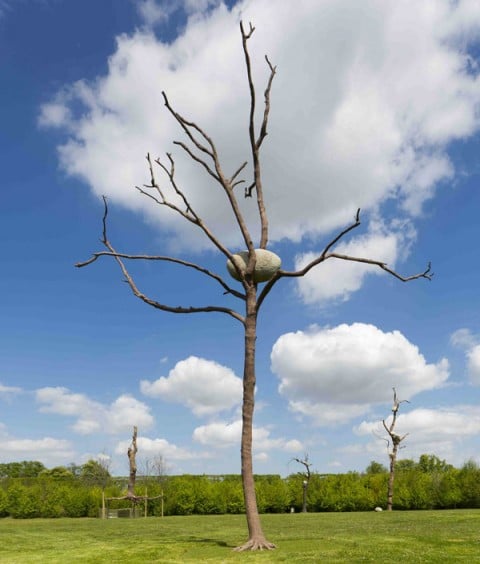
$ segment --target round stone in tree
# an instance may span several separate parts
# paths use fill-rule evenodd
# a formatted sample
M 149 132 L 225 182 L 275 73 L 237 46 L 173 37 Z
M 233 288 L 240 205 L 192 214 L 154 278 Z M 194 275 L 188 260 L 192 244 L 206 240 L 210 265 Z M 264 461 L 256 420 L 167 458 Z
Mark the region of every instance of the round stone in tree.
M 270 280 L 280 268 L 281 264 L 281 260 L 279 256 L 272 252 L 264 249 L 255 249 L 256 258 L 256 262 L 254 274 L 254 281 L 258 283 Z M 236 264 L 242 273 L 246 270 L 248 262 L 248 251 L 243 251 L 233 255 L 233 258 Z M 230 275 L 237 280 L 241 280 L 235 267 L 229 258 L 227 261 L 227 269 Z

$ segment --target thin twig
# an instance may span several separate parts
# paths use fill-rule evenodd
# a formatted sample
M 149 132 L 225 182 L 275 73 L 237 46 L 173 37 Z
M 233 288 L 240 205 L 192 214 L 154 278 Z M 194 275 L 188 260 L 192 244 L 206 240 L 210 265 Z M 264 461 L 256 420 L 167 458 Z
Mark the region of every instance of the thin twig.
M 127 283 L 134 295 L 145 303 L 157 309 L 173 313 L 185 314 L 196 313 L 205 313 L 214 312 L 227 314 L 244 324 L 244 317 L 236 311 L 229 308 L 218 306 L 189 307 L 177 306 L 170 306 L 152 299 L 147 296 L 140 291 L 137 286 L 122 260 L 122 254 L 116 252 L 108 239 L 107 232 L 107 226 L 108 206 L 106 197 L 103 197 L 104 205 L 104 212 L 102 221 L 103 225 L 103 237 L 102 242 L 109 252 L 108 255 L 113 257 L 120 267 Z M 98 257 L 103 255 L 97 253 L 97 257 L 94 256 L 84 263 L 78 263 L 77 266 L 82 267 L 95 261 Z M 184 261 L 184 266 L 190 267 L 202 271 L 202 267 Z M 204 273 L 211 276 L 220 282 L 220 277 L 216 278 L 213 273 L 207 274 L 209 271 L 203 269 Z M 183 263 L 178 259 L 172 259 L 172 262 Z
M 177 264 L 194 269 L 214 279 L 225 289 L 225 293 L 231 294 L 240 299 L 245 300 L 245 295 L 228 286 L 221 276 L 201 266 L 194 263 L 173 257 L 168 256 L 150 255 L 134 255 L 122 253 L 113 253 L 109 251 L 94 252 L 91 258 L 86 261 L 77 263 L 75 265 L 76 267 L 81 268 L 94 262 L 99 258 L 105 256 L 117 257 L 130 260 L 164 261 Z
M 434 274 L 431 270 L 431 263 L 429 262 L 426 269 L 422 272 L 408 276 L 403 276 L 388 266 L 385 262 L 377 260 L 353 256 L 332 252 L 328 252 L 338 241 L 351 231 L 360 225 L 360 209 L 358 209 L 355 217 L 355 221 L 349 226 L 338 233 L 333 239 L 328 242 L 323 251 L 303 268 L 296 271 L 291 271 L 279 270 L 269 282 L 265 285 L 258 298 L 258 309 L 273 287 L 281 278 L 288 277 L 304 277 L 311 269 L 329 259 L 335 258 L 341 260 L 362 263 L 377 266 L 394 277 L 403 282 L 407 282 L 422 278 L 424 278 L 430 281 Z

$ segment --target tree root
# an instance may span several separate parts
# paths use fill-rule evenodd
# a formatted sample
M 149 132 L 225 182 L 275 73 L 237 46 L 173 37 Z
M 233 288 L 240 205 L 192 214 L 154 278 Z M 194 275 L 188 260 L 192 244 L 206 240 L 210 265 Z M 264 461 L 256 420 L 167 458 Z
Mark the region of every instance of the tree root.
M 276 545 L 268 541 L 263 537 L 255 537 L 250 539 L 244 544 L 233 549 L 234 551 L 239 552 L 247 551 L 264 550 L 272 550 L 276 548 Z

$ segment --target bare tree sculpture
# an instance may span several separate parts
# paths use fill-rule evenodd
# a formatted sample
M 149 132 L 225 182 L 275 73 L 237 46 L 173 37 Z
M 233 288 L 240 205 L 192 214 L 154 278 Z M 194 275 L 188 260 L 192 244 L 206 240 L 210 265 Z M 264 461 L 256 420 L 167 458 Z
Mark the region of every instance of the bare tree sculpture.
M 319 255 L 300 270 L 290 271 L 276 269 L 266 278 L 259 277 L 258 258 L 263 252 L 268 253 L 269 226 L 262 183 L 260 151 L 267 134 L 270 105 L 270 93 L 276 69 L 265 56 L 269 76 L 264 93 L 263 113 L 258 129 L 255 122 L 256 110 L 256 93 L 252 75 L 248 43 L 255 29 L 251 24 L 247 28 L 240 22 L 240 29 L 250 97 L 249 127 L 248 132 L 253 174 L 248 182 L 238 177 L 249 163 L 243 162 L 231 175 L 223 170 L 214 141 L 200 126 L 184 117 L 174 110 L 164 92 L 163 97 L 166 108 L 186 136 L 186 140 L 173 142 L 179 147 L 208 174 L 220 188 L 231 207 L 237 227 L 246 248 L 242 255 L 236 255 L 226 247 L 195 209 L 186 192 L 177 182 L 174 157 L 167 152 L 165 162 L 147 155 L 150 183 L 136 189 L 143 195 L 151 199 L 153 203 L 168 209 L 196 227 L 229 262 L 233 276 L 240 281 L 242 291 L 232 288 L 222 276 L 195 263 L 169 256 L 134 255 L 117 252 L 108 238 L 107 229 L 108 204 L 104 197 L 103 233 L 102 242 L 106 250 L 94 253 L 90 259 L 75 266 L 84 267 L 104 256 L 112 257 L 118 264 L 132 293 L 145 303 L 159 310 L 177 314 L 222 313 L 238 321 L 244 328 L 244 352 L 241 457 L 241 471 L 249 538 L 238 550 L 272 549 L 276 546 L 265 538 L 257 509 L 252 460 L 252 432 L 254 408 L 255 372 L 255 352 L 258 314 L 265 299 L 280 279 L 303 277 L 313 268 L 328 260 L 335 259 L 368 264 L 382 269 L 403 282 L 432 276 L 429 264 L 425 272 L 405 277 L 392 270 L 383 261 L 334 253 L 335 244 L 360 225 L 360 209 L 356 213 L 354 221 L 329 241 Z M 191 306 L 175 306 L 153 299 L 141 291 L 125 265 L 128 260 L 143 260 L 173 263 L 201 273 L 221 286 L 223 292 L 240 300 L 243 312 L 219 305 Z M 253 200 L 255 194 L 260 226 L 257 248 L 254 239 L 240 208 L 236 188 L 245 181 L 244 196 Z M 166 186 L 162 186 L 155 176 L 154 162 L 166 177 Z M 259 288 L 259 280 L 267 283 Z
M 131 498 L 134 502 L 136 501 L 135 490 L 136 476 L 137 470 L 136 459 L 136 455 L 138 451 L 137 444 L 137 428 L 135 425 L 133 429 L 132 441 L 127 451 L 127 454 L 129 462 L 129 479 L 127 489 L 127 498 Z
M 305 467 L 305 471 L 298 473 L 303 477 L 302 484 L 303 490 L 302 512 L 305 513 L 307 512 L 307 501 L 308 487 L 310 480 L 311 476 L 311 472 L 310 468 L 312 464 L 309 461 L 308 453 L 305 453 L 304 459 L 294 458 L 292 459 Z
M 136 508 L 139 503 L 143 502 L 145 505 L 145 518 L 147 515 L 146 509 L 148 501 L 163 497 L 163 492 L 161 495 L 153 497 L 148 497 L 148 495 L 141 496 L 137 496 L 135 492 L 136 479 L 137 469 L 136 456 L 138 452 L 137 441 L 137 436 L 138 430 L 136 425 L 133 428 L 132 440 L 127 450 L 127 454 L 129 462 L 129 476 L 126 495 L 119 497 L 111 497 L 107 498 L 107 501 L 114 500 L 127 500 L 131 502 L 133 511 L 133 516 L 136 516 Z
M 406 437 L 408 433 L 402 436 L 395 433 L 395 428 L 397 421 L 397 415 L 399 410 L 400 404 L 405 402 L 409 403 L 408 400 L 404 400 L 398 401 L 396 390 L 394 387 L 393 391 L 392 420 L 388 426 L 384 419 L 382 422 L 384 427 L 390 438 L 387 442 L 389 450 L 388 453 L 390 461 L 389 470 L 389 475 L 387 495 L 387 510 L 392 512 L 393 506 L 394 485 L 395 475 L 395 470 L 398 451 L 401 443 Z

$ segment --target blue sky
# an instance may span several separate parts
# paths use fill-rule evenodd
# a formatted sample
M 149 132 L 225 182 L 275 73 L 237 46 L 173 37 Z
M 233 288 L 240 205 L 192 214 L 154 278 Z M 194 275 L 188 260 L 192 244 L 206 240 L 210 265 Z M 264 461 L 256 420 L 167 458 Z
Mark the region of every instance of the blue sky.
M 151 309 L 133 297 L 115 264 L 106 259 L 79 270 L 73 266 L 101 248 L 102 194 L 110 198 L 110 239 L 117 250 L 130 253 L 167 254 L 201 263 L 228 278 L 223 260 L 200 235 L 138 193 L 134 187 L 148 181 L 145 153 L 163 158 L 167 150 L 175 154 L 179 182 L 210 225 L 233 252 L 242 247 L 219 191 L 171 142 L 183 137 L 162 104 L 161 91 L 165 89 L 173 106 L 207 130 L 217 142 L 225 169 L 233 171 L 248 155 L 246 124 L 248 101 L 238 24 L 241 17 L 257 26 L 249 46 L 259 94 L 267 77 L 264 53 L 279 67 L 273 87 L 269 133 L 263 152 L 264 185 L 271 226 L 271 249 L 281 256 L 285 269 L 297 268 L 354 219 L 356 208 L 362 207 L 362 225 L 339 243 L 337 252 L 383 260 L 404 275 L 421 272 L 430 260 L 435 277 L 404 284 L 372 267 L 330 260 L 301 280 L 279 283 L 262 308 L 258 340 L 255 472 L 288 474 L 299 469 L 289 461 L 306 453 L 319 472 L 363 470 L 372 459 L 387 463 L 387 455 L 379 424 L 390 412 L 393 385 L 403 400 L 397 431 L 409 434 L 402 457 L 415 458 L 427 451 L 458 465 L 478 457 L 480 352 L 478 239 L 480 114 L 479 68 L 480 8 L 474 0 L 414 2 L 331 0 L 271 3 L 265 0 L 222 3 L 215 0 L 189 0 L 164 3 L 151 0 L 115 0 L 72 2 L 65 0 L 0 0 L 0 142 L 2 146 L 0 320 L 0 462 L 35 458 L 50 466 L 84 461 L 103 452 L 111 457 L 113 472 L 127 471 L 126 449 L 133 424 L 139 427 L 139 464 L 162 454 L 172 474 L 239 472 L 239 416 L 243 337 L 240 323 L 222 314 L 172 315 Z M 202 277 L 171 266 L 135 263 L 131 270 L 145 294 L 171 305 L 240 305 Z M 241 203 L 255 234 L 256 223 L 251 199 Z

